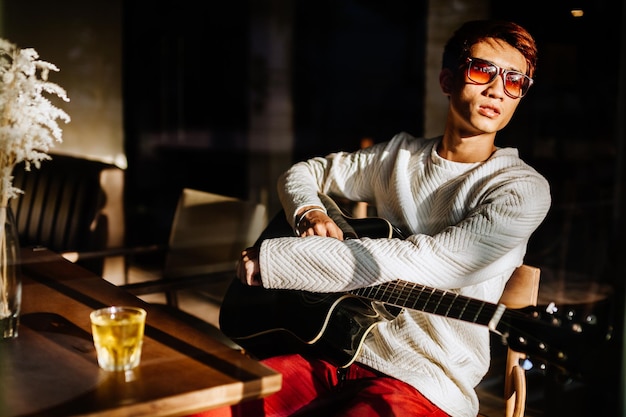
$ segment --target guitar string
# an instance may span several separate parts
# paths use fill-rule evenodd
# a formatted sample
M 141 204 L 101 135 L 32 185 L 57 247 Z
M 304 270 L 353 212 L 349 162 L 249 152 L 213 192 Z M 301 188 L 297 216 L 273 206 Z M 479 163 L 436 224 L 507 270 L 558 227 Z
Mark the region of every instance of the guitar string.
M 487 324 L 497 308 L 496 304 L 489 303 L 441 290 L 434 289 L 418 284 L 402 281 L 392 281 L 392 282 L 365 288 L 363 294 L 369 298 L 390 303 L 397 306 L 406 307 L 444 316 L 482 324 Z M 511 330 L 515 330 L 518 337 L 523 337 L 529 343 L 542 343 L 541 339 L 523 327 L 514 325 L 516 321 L 528 322 L 536 324 L 539 320 L 525 312 L 507 309 L 500 322 Z M 439 297 L 434 308 L 426 309 L 434 294 Z M 438 312 L 443 304 L 446 308 L 445 312 Z M 417 297 L 411 297 L 411 293 L 416 292 L 417 288 Z M 428 295 L 425 301 L 423 295 L 425 291 Z M 465 304 L 461 305 L 454 307 L 460 302 Z
M 383 301 L 387 300 L 388 304 L 411 308 L 444 316 L 486 325 L 497 308 L 496 304 L 489 303 L 441 290 L 431 288 L 417 284 L 403 281 L 394 281 L 384 284 L 360 289 L 357 294 L 373 300 Z M 562 349 L 554 348 L 528 330 L 514 324 L 515 319 L 527 322 L 538 320 L 521 311 L 507 309 L 499 322 L 506 327 L 506 344 L 514 344 L 519 350 L 521 345 L 525 347 L 524 351 L 552 363 L 557 363 L 563 367 L 569 359 Z M 436 305 L 430 310 L 425 309 L 434 294 L 437 294 Z M 456 310 L 458 314 L 451 316 L 450 312 L 458 301 L 464 302 L 462 307 Z M 447 306 L 445 312 L 437 313 L 441 305 Z M 412 301 L 411 293 L 417 292 L 416 301 Z M 516 340 L 510 340 L 512 330 Z M 426 299 L 422 301 L 425 291 L 427 295 Z M 473 315 L 471 320 L 463 317 Z M 421 299 L 423 308 L 418 308 Z
M 495 312 L 497 305 L 479 300 L 471 299 L 452 292 L 432 288 L 400 280 L 355 290 L 351 293 L 370 299 L 384 302 L 401 307 L 405 307 L 444 316 L 482 324 L 487 324 Z
M 537 310 L 534 314 L 532 309 L 524 311 L 507 309 L 500 321 L 507 333 L 506 343 L 551 363 L 563 366 L 571 365 L 573 353 L 571 348 L 562 350 L 563 342 L 558 346 L 554 344 L 555 337 L 550 341 L 546 340 L 545 331 L 551 332 L 561 328 L 559 317 L 551 316 L 543 319 Z M 482 311 L 488 312 L 486 320 L 492 316 L 493 308 L 498 307 L 494 304 L 483 302 L 465 297 L 465 304 L 460 314 L 453 316 L 449 314 L 450 310 L 459 298 L 457 294 L 452 294 L 446 291 L 430 289 L 423 307 L 425 307 L 436 292 L 439 298 L 434 308 L 430 311 L 437 314 L 440 305 L 444 304 L 448 306 L 445 316 L 462 319 L 466 308 L 470 306 L 469 311 L 475 313 L 473 323 L 480 323 L 479 317 Z M 409 294 L 417 288 L 421 293 L 428 288 L 417 284 L 400 281 L 395 281 L 390 283 L 383 284 L 376 292 L 385 294 L 388 300 L 395 300 L 396 304 L 407 307 L 417 307 L 418 300 L 411 304 Z M 560 332 L 561 338 L 568 334 L 573 338 L 578 333 L 572 329 L 579 323 L 568 323 L 566 327 L 570 327 L 566 333 Z M 535 328 L 523 327 L 523 323 L 532 324 Z M 537 326 L 544 326 L 543 330 Z M 418 295 L 417 300 L 423 297 Z

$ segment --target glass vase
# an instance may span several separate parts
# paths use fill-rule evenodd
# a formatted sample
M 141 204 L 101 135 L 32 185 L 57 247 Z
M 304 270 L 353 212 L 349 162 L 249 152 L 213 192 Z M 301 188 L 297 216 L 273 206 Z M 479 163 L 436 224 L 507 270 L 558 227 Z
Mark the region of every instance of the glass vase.
M 19 317 L 20 313 L 22 292 L 19 264 L 20 248 L 17 230 L 12 211 L 10 207 L 0 207 L 0 339 L 10 339 L 18 336 Z

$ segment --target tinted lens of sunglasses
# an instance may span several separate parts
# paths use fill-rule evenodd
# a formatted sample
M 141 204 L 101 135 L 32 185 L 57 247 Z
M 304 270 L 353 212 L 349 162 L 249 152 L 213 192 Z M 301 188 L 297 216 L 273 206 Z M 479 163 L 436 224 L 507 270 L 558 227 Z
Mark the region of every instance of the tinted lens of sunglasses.
M 472 58 L 469 61 L 467 72 L 467 77 L 473 82 L 480 84 L 487 84 L 493 81 L 501 71 L 504 75 L 504 89 L 511 97 L 518 98 L 524 96 L 532 84 L 532 80 L 525 75 L 516 71 L 504 70 L 487 61 Z
M 530 86 L 530 79 L 523 74 L 516 72 L 506 72 L 505 77 L 505 90 L 510 94 L 515 97 L 520 97 L 526 94 Z
M 488 62 L 484 61 L 477 60 L 473 60 L 469 63 L 468 72 L 468 77 L 470 80 L 479 84 L 486 84 L 492 82 L 498 74 L 498 68 L 494 65 Z

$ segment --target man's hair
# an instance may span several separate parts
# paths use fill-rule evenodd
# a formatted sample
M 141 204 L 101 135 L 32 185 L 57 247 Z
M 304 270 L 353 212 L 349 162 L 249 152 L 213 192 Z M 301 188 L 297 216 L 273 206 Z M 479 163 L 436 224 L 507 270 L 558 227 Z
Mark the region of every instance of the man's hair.
M 515 23 L 506 21 L 492 20 L 475 20 L 464 23 L 461 27 L 456 30 L 446 44 L 444 50 L 442 64 L 442 68 L 447 68 L 455 72 L 465 63 L 466 58 L 470 58 L 470 49 L 473 45 L 482 41 L 488 38 L 492 38 L 504 41 L 519 51 L 526 59 L 528 68 L 527 75 L 532 77 L 535 72 L 537 61 L 537 48 L 534 39 L 526 29 Z

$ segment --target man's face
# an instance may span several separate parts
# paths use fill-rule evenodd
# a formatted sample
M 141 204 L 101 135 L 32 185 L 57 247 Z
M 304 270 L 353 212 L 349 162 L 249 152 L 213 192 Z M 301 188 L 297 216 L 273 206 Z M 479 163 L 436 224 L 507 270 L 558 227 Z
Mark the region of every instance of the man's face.
M 455 78 L 454 87 L 450 95 L 450 101 L 452 122 L 459 130 L 461 136 L 465 137 L 486 134 L 494 134 L 506 126 L 512 117 L 520 101 L 520 98 L 513 98 L 505 92 L 503 76 L 499 75 L 487 84 L 478 84 L 468 79 L 464 70 L 462 75 Z M 488 39 L 474 45 L 471 49 L 470 57 L 488 61 L 505 70 L 513 70 L 526 74 L 527 64 L 523 55 L 507 43 L 493 39 Z

